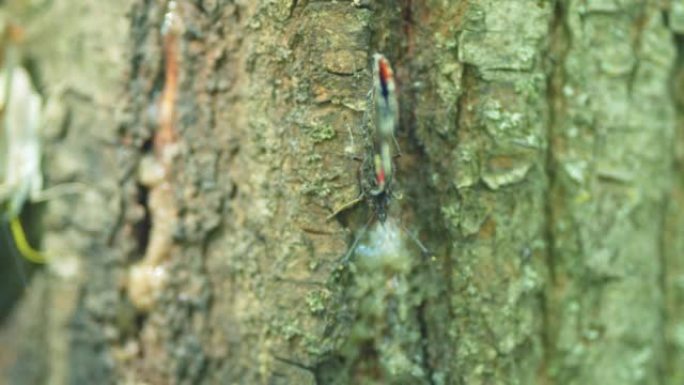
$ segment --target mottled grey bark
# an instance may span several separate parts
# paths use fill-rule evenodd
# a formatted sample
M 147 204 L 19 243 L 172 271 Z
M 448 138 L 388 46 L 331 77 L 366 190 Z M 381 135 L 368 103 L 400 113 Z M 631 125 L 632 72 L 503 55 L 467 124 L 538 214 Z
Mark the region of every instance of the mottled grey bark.
M 682 34 L 684 30 L 684 3 L 661 4 L 634 0 L 505 1 L 179 1 L 172 14 L 166 1 L 138 1 L 122 3 L 82 1 L 69 5 L 49 3 L 23 22 L 30 27 L 23 54 L 34 66 L 46 104 L 45 170 L 50 186 L 73 181 L 84 184 L 78 193 L 56 197 L 46 205 L 42 238 L 52 263 L 33 276 L 18 308 L 0 331 L 0 366 L 15 383 L 284 384 L 679 384 L 684 378 L 684 305 L 682 137 Z M 357 197 L 368 146 L 367 96 L 371 86 L 369 63 L 374 52 L 383 52 L 393 63 L 400 91 L 401 117 L 390 223 L 400 223 L 406 247 L 381 266 L 352 253 L 348 264 L 342 259 L 354 243 L 371 243 L 376 219 L 366 201 L 327 217 Z M 178 50 L 178 92 L 169 116 L 163 102 L 173 84 L 174 48 Z M 166 126 L 168 115 L 175 135 L 163 148 L 155 135 Z M 162 167 L 162 182 L 147 183 L 145 166 Z M 167 146 L 177 153 L 167 163 L 161 153 Z M 423 254 L 412 237 L 430 250 Z M 168 29 L 169 17 L 179 23 Z

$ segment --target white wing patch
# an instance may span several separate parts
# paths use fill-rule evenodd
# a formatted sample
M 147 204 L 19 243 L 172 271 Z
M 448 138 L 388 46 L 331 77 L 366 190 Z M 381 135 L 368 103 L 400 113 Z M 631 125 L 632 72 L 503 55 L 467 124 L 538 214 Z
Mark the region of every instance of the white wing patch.
M 42 189 L 43 181 L 40 165 L 41 161 L 40 132 L 42 100 L 33 87 L 29 75 L 23 67 L 15 67 L 10 71 L 5 70 L 0 73 L 0 105 L 2 109 L 2 126 L 4 133 L 0 147 L 0 176 L 2 180 L 0 186 L 0 201 L 8 201 L 7 214 L 11 218 L 19 214 L 23 205 L 29 198 L 36 197 Z

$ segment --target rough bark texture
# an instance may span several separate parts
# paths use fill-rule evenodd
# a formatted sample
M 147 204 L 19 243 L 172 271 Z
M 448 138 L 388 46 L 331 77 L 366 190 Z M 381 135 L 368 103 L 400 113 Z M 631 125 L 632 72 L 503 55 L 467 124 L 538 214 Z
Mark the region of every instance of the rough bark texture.
M 45 172 L 49 187 L 73 181 L 83 184 L 78 193 L 58 196 L 45 205 L 39 237 L 52 262 L 32 275 L 17 308 L 0 329 L 0 369 L 6 382 L 21 384 L 225 384 L 680 384 L 684 379 L 684 178 L 682 172 L 684 153 L 684 1 L 665 3 L 632 0 L 296 1 L 178 1 L 175 10 L 164 1 L 105 2 L 81 0 L 19 6 L 27 32 L 22 51 L 45 101 Z M 395 196 L 388 215 L 400 225 L 406 247 L 380 267 L 362 259 L 362 252 L 343 258 L 356 243 L 369 246 L 376 235 L 372 211 L 364 201 L 328 219 L 329 215 L 358 196 L 369 142 L 367 103 L 371 82 L 369 66 L 373 52 L 382 52 L 393 62 L 400 91 L 401 125 L 396 137 L 402 154 L 396 161 Z M 161 183 L 147 183 L 149 165 L 161 168 Z M 168 125 L 173 133 L 161 146 L 157 133 Z M 177 147 L 169 162 L 160 154 L 170 145 Z M 421 254 L 412 237 L 426 245 L 430 252 Z M 176 97 L 174 92 L 174 63 L 178 64 Z M 9 16 L 18 10 L 3 3 Z

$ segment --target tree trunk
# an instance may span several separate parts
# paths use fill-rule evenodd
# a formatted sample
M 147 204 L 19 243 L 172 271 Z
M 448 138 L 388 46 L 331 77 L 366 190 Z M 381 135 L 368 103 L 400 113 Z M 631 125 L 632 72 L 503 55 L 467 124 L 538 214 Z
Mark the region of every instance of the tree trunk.
M 380 1 L 151 1 L 102 2 L 83 0 L 60 2 L 3 4 L 5 14 L 27 30 L 20 50 L 44 101 L 44 170 L 48 188 L 75 182 L 80 186 L 74 194 L 58 194 L 46 204 L 32 204 L 27 210 L 42 209 L 41 226 L 30 226 L 50 260 L 46 267 L 29 273 L 17 307 L 0 328 L 0 371 L 11 384 L 93 384 L 680 384 L 684 379 L 684 236 L 684 174 L 682 37 L 684 33 L 684 3 L 592 0 Z M 345 206 L 361 194 L 371 143 L 368 97 L 372 84 L 370 64 L 374 52 L 382 52 L 394 64 L 401 109 L 392 198 L 384 226 L 367 195 L 358 204 Z M 2 304 L 11 302 L 19 274 L 9 256 L 3 258 Z M 404 239 L 391 252 L 375 241 L 393 229 Z

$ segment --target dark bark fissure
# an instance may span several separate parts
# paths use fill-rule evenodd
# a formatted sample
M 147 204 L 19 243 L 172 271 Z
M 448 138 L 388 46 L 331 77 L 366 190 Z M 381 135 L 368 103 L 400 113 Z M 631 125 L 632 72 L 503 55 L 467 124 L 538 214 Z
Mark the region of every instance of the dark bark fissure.
M 557 167 L 554 155 L 556 133 L 559 116 L 562 112 L 564 107 L 564 98 L 562 92 L 564 81 L 564 64 L 569 46 L 569 32 L 566 27 L 564 3 L 556 0 L 550 23 L 551 34 L 548 44 L 548 50 L 549 54 L 547 76 L 547 94 L 548 118 L 546 139 L 547 143 L 545 158 L 546 189 L 544 230 L 546 266 L 548 271 L 549 279 L 546 289 L 540 293 L 542 322 L 541 337 L 545 354 L 541 366 L 541 376 L 547 381 L 553 381 L 549 378 L 555 350 L 554 343 L 554 321 L 552 315 L 555 311 L 554 292 L 557 283 L 555 254 L 554 250 L 556 246 L 554 223 L 556 219 L 554 204 L 555 191 L 558 187 L 556 179 Z
M 568 4 L 562 1 L 556 1 L 550 23 L 551 36 L 548 45 L 548 52 L 550 56 L 548 60 L 547 100 L 548 112 L 547 143 L 545 162 L 547 184 L 546 188 L 545 207 L 544 236 L 546 244 L 546 267 L 548 271 L 549 280 L 546 288 L 541 292 L 542 320 L 542 341 L 545 354 L 542 363 L 542 378 L 548 382 L 555 383 L 556 379 L 552 378 L 553 364 L 556 359 L 557 350 L 555 344 L 557 336 L 557 321 L 553 315 L 559 310 L 556 295 L 558 281 L 555 227 L 558 209 L 555 205 L 562 204 L 562 187 L 557 180 L 559 169 L 559 165 L 555 158 L 559 125 L 562 121 L 565 108 L 565 97 L 562 92 L 565 82 L 565 61 L 572 44 L 571 35 L 566 22 Z
M 639 11 L 637 16 L 632 23 L 632 31 L 633 36 L 631 39 L 630 44 L 636 51 L 640 50 L 640 46 L 642 43 L 643 30 L 647 21 L 647 11 L 644 5 Z M 627 76 L 627 84 L 628 94 L 632 97 L 632 92 L 640 67 L 639 58 L 636 62 Z
M 551 54 L 547 88 L 548 112 L 547 148 L 545 161 L 546 165 L 546 173 L 549 195 L 546 200 L 546 222 L 547 264 L 550 273 L 551 283 L 556 283 L 556 274 L 554 265 L 553 250 L 555 242 L 553 228 L 554 219 L 553 200 L 553 190 L 555 186 L 555 175 L 556 177 L 554 154 L 554 135 L 556 130 L 557 116 L 563 108 L 563 98 L 561 90 L 564 82 L 564 63 L 567 47 L 568 34 L 565 29 L 563 5 L 561 1 L 556 1 L 554 15 L 551 21 L 552 31 L 549 47 Z
M 439 208 L 431 199 L 431 191 L 429 187 L 426 159 L 415 133 L 416 117 L 414 107 L 417 89 L 412 86 L 412 74 L 414 70 L 412 61 L 413 47 L 413 10 L 416 5 L 410 0 L 406 0 L 398 4 L 387 2 L 373 7 L 377 22 L 371 28 L 373 46 L 378 47 L 387 43 L 392 44 L 396 38 L 397 44 L 388 51 L 382 52 L 392 59 L 398 86 L 401 107 L 400 116 L 400 127 L 397 133 L 397 137 L 401 150 L 401 156 L 396 167 L 398 183 L 402 187 L 404 199 L 396 203 L 402 208 L 397 213 L 399 221 L 408 224 L 403 231 L 410 231 L 415 226 L 424 230 L 440 228 L 435 222 Z M 315 365 L 313 370 L 320 385 L 327 382 L 320 382 L 335 370 L 340 376 L 345 369 L 353 378 L 366 377 L 378 380 L 382 378 L 380 363 L 382 353 L 370 342 L 357 346 L 359 356 L 351 362 L 344 356 L 330 355 Z M 419 363 L 424 372 L 422 381 L 429 384 L 434 384 L 434 370 L 430 342 L 439 338 L 431 328 L 430 321 L 430 308 L 447 299 L 425 296 L 412 310 L 412 323 L 421 339 L 411 348 L 420 353 Z M 415 257 L 422 259 L 416 263 L 409 279 L 418 282 L 423 278 L 437 274 L 435 270 L 431 269 L 429 256 Z M 393 35 L 393 42 L 383 42 L 378 33 L 387 29 L 399 31 Z M 337 281 L 336 285 L 355 285 L 348 277 Z M 393 312 L 393 299 L 386 299 L 389 313 Z M 352 244 L 352 249 L 361 235 L 356 235 Z M 439 235 L 431 234 L 428 239 L 438 239 Z M 419 234 L 416 239 L 407 242 L 418 242 L 422 238 Z M 295 364 L 305 369 L 310 367 L 299 364 Z M 333 361 L 338 363 L 335 365 L 325 364 Z M 389 326 L 396 321 L 388 321 Z M 368 362 L 376 362 L 369 366 Z
M 136 84 L 140 78 L 146 76 L 143 69 L 146 44 L 149 34 L 157 30 L 150 27 L 153 23 L 150 17 L 153 5 L 151 0 L 146 0 L 134 7 L 131 12 L 130 33 L 132 43 L 130 67 L 131 70 L 128 87 L 135 96 Z M 156 102 L 156 96 L 163 87 L 163 70 L 157 70 L 154 85 L 150 91 L 143 94 L 145 98 L 144 103 L 131 103 L 133 120 L 125 123 L 121 135 L 130 135 L 134 138 L 131 145 L 138 148 L 136 153 L 140 155 L 149 154 L 153 149 L 153 131 L 149 124 L 141 124 L 146 121 L 144 117 L 146 107 Z M 153 225 L 149 205 L 148 207 L 149 188 L 135 181 L 135 202 L 143 209 L 143 217 L 132 225 L 136 248 L 134 253 L 129 255 L 129 262 L 134 262 L 142 259 L 148 245 L 150 233 Z M 137 164 L 130 166 L 131 172 L 126 174 L 121 182 L 123 184 L 133 182 L 137 176 Z M 124 199 L 121 211 L 122 215 L 126 212 L 128 205 Z M 119 223 L 111 238 L 115 237 L 115 233 L 123 227 L 124 223 Z M 164 69 L 163 59 L 161 60 L 159 69 Z M 149 130 L 138 131 L 143 127 Z
M 141 184 L 136 184 L 137 190 L 137 202 L 144 211 L 143 217 L 137 222 L 133 224 L 133 236 L 135 237 L 136 251 L 135 255 L 132 255 L 132 261 L 140 260 L 148 246 L 148 244 L 152 227 L 152 220 L 149 206 L 148 205 L 149 189 Z
M 668 383 L 668 368 L 667 339 L 667 330 L 669 318 L 667 308 L 667 300 L 668 294 L 666 270 L 667 272 L 667 233 L 668 209 L 670 205 L 670 200 L 668 192 L 663 192 L 663 198 L 659 213 L 661 220 L 659 224 L 659 230 L 660 238 L 658 244 L 658 261 L 660 268 L 658 279 L 661 293 L 660 320 L 661 318 L 659 333 L 656 337 L 660 339 L 660 350 L 656 353 L 660 357 L 657 362 L 658 372 L 657 370 L 658 380 L 658 384 L 663 385 Z M 674 151 L 674 144 L 671 150 Z
M 669 259 L 677 252 L 669 249 L 677 247 L 676 234 L 678 230 L 677 223 L 679 215 L 670 212 L 680 207 L 677 201 L 681 199 L 681 192 L 684 180 L 681 175 L 681 171 L 684 167 L 684 160 L 680 151 L 684 129 L 684 69 L 684 34 L 672 31 L 673 41 L 676 51 L 676 55 L 670 77 L 670 94 L 675 106 L 676 115 L 674 137 L 670 150 L 672 154 L 671 173 L 675 176 L 669 192 L 665 196 L 662 215 L 659 260 L 661 268 L 659 280 L 660 280 L 663 301 L 662 314 L 662 325 L 660 338 L 664 341 L 664 349 L 660 372 L 661 376 L 660 380 L 662 384 L 675 384 L 676 379 L 681 375 L 679 368 L 681 364 L 680 360 L 682 353 L 672 346 L 670 329 L 676 327 L 678 322 L 677 313 L 677 295 L 676 288 L 671 287 L 671 275 L 676 275 L 678 266 Z M 663 12 L 664 21 L 668 26 L 671 22 L 667 12 Z
M 421 171 L 425 170 L 425 155 L 418 141 L 415 130 L 417 116 L 414 108 L 417 97 L 417 90 L 413 86 L 412 75 L 414 71 L 412 64 L 414 45 L 414 7 L 416 6 L 412 0 L 404 0 L 400 3 L 402 30 L 401 40 L 405 42 L 399 60 L 402 65 L 397 73 L 405 76 L 401 78 L 404 85 L 402 99 L 402 126 L 406 128 L 407 141 L 412 145 L 410 149 L 415 155 L 416 161 L 412 163 L 411 172 L 412 179 L 417 179 L 419 183 L 414 185 L 428 186 L 425 175 L 429 174 Z M 417 308 L 417 321 L 421 338 L 422 366 L 426 373 L 426 378 L 429 385 L 434 385 L 434 371 L 430 349 L 430 327 L 428 321 L 428 313 L 431 306 L 431 299 L 425 298 Z M 417 202 L 415 209 L 419 214 L 434 208 L 428 207 L 423 203 L 431 199 L 427 195 L 425 189 L 420 189 L 424 191 L 417 191 L 418 197 L 414 191 L 410 191 L 414 197 L 412 201 Z M 426 255 L 421 255 L 423 262 L 420 267 L 425 275 L 434 275 L 432 271 L 428 268 L 429 262 L 425 263 L 432 256 Z

